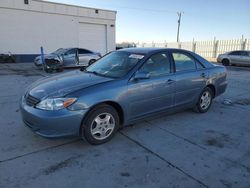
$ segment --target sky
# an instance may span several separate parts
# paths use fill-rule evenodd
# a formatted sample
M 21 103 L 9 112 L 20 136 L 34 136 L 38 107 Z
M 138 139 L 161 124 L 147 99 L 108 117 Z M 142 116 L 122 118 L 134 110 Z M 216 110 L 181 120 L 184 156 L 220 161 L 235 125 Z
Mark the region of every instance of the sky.
M 63 3 L 95 8 L 115 10 L 117 11 L 116 27 L 116 42 L 165 42 L 176 42 L 177 22 L 178 19 L 177 12 L 182 12 L 182 16 L 180 30 L 180 41 L 205 40 L 220 39 L 237 39 L 242 37 L 246 38 L 250 38 L 250 0 L 167 0 L 89 0 L 46 0 L 61 3 Z

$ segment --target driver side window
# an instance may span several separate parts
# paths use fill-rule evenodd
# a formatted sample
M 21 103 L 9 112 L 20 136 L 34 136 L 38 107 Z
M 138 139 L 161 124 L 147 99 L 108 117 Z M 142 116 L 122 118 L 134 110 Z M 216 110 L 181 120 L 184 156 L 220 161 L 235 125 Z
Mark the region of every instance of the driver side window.
M 68 50 L 68 51 L 64 53 L 64 56 L 71 56 L 76 54 L 76 50 L 74 49 L 70 49 L 72 50 Z
M 170 66 L 170 62 L 168 56 L 164 53 L 157 53 L 159 54 L 152 55 L 143 65 L 139 71 L 142 72 L 146 72 L 150 74 L 150 76 L 158 76 L 170 73 L 171 71 Z

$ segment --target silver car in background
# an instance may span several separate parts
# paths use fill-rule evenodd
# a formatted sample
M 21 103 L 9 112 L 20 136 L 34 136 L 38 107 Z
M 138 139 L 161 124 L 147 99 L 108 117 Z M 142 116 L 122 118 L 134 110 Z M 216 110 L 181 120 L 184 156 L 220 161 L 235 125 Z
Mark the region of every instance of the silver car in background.
M 88 66 L 95 62 L 95 61 L 101 57 L 101 55 L 100 53 L 91 51 L 87 49 L 77 48 L 60 48 L 53 52 L 44 56 L 45 60 L 47 59 L 45 58 L 52 59 L 59 61 L 63 64 L 64 67 L 85 66 Z M 34 62 L 36 66 L 42 66 L 42 63 L 41 56 L 39 56 L 35 58 Z
M 250 66 L 250 51 L 245 51 L 241 50 L 243 51 L 235 51 L 227 52 L 223 54 L 219 54 L 219 56 L 217 58 L 217 62 L 221 63 L 225 66 L 234 65 L 246 65 Z

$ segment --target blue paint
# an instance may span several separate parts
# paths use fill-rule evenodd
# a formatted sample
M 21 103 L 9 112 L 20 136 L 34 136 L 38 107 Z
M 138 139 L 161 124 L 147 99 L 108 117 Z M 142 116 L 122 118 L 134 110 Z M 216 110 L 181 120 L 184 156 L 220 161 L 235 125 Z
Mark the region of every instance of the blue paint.
M 40 50 L 41 48 L 41 56 L 42 64 L 44 64 L 45 63 L 44 58 L 44 50 L 42 46 L 41 46 Z

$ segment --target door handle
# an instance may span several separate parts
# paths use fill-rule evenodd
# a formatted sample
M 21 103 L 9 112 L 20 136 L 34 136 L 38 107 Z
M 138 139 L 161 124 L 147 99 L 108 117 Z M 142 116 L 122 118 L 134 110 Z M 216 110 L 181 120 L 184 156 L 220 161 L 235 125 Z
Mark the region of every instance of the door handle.
M 168 79 L 166 83 L 169 85 L 175 82 L 175 80 L 169 79 Z

